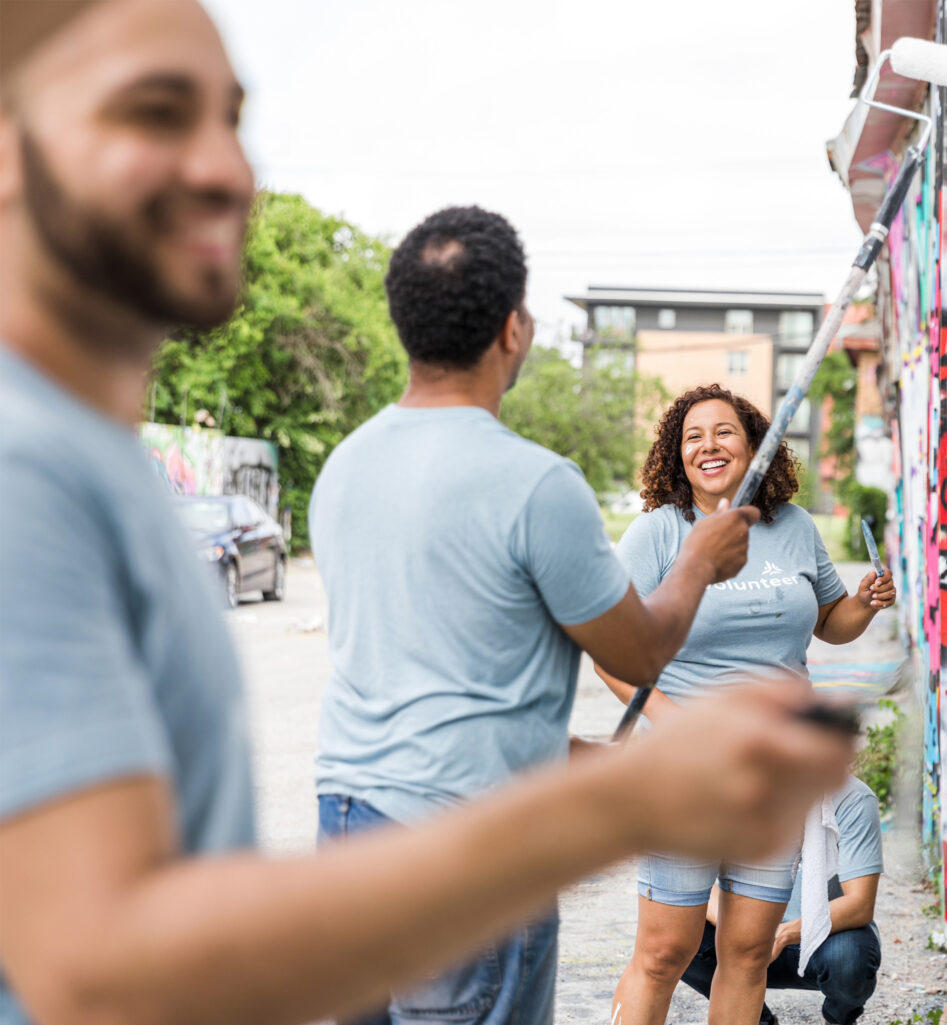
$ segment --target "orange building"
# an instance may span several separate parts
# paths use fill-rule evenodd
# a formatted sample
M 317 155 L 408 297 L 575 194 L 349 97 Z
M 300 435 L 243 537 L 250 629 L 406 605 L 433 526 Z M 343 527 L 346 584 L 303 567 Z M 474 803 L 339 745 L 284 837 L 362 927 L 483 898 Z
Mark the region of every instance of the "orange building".
M 815 293 L 590 286 L 585 294 L 565 297 L 588 313 L 587 329 L 575 337 L 583 344 L 584 359 L 591 350 L 646 375 L 659 377 L 672 395 L 699 384 L 718 383 L 745 396 L 770 416 L 793 382 L 823 314 L 824 295 Z M 787 433 L 788 444 L 806 465 L 816 458 L 819 426 L 818 412 L 804 399 Z

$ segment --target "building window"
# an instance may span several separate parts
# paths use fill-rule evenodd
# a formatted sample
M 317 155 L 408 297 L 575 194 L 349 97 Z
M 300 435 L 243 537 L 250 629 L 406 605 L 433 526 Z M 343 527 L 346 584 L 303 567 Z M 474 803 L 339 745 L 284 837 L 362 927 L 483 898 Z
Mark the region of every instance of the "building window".
M 634 334 L 636 322 L 635 309 L 629 306 L 594 306 L 590 314 L 595 333 L 600 336 L 601 340 L 631 340 Z
M 675 328 L 676 324 L 676 311 L 673 309 L 661 309 L 658 311 L 657 322 L 658 328 L 670 330 Z
M 729 374 L 744 374 L 748 372 L 749 354 L 744 351 L 739 351 L 731 350 L 727 352 L 727 370 Z
M 777 359 L 776 385 L 779 390 L 788 391 L 794 382 L 805 359 L 805 353 L 781 353 Z
M 778 327 L 778 341 L 785 345 L 790 344 L 809 345 L 813 337 L 814 323 L 814 317 L 812 311 L 800 310 L 792 310 L 780 312 Z
M 727 310 L 725 314 L 724 329 L 727 334 L 753 334 L 753 312 L 750 310 Z

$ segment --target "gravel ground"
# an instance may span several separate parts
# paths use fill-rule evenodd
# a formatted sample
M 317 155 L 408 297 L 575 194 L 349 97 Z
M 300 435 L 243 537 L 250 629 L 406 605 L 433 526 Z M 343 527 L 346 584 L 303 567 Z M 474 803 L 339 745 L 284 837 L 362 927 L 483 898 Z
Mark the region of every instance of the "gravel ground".
M 320 699 L 330 671 L 325 630 L 326 600 L 312 561 L 295 560 L 288 576 L 288 597 L 284 603 L 243 602 L 229 617 L 247 669 L 262 840 L 273 851 L 304 851 L 312 848 L 316 820 L 312 773 Z M 633 947 L 636 922 L 635 868 L 631 862 L 586 880 L 561 897 L 560 968 L 556 1025 L 609 1023 L 612 991 Z M 881 884 L 876 918 L 883 937 L 883 962 L 877 990 L 861 1021 L 864 1025 L 880 1025 L 943 1006 L 947 987 L 947 955 L 929 951 L 926 946 L 932 923 L 921 911 L 933 898 L 920 887 L 916 843 L 909 830 L 886 833 L 885 845 L 887 870 Z M 583 659 L 572 730 L 588 738 L 608 737 L 621 710 Z M 859 643 L 832 650 L 815 642 L 809 658 L 823 660 L 889 660 L 901 654 L 889 636 L 890 622 L 879 617 Z M 820 1021 L 818 995 L 772 991 L 769 1002 L 783 1025 L 802 1025 Z M 688 1025 L 706 1022 L 706 1002 L 682 985 L 674 995 L 668 1025 Z M 861 563 L 839 566 L 849 586 L 867 570 Z

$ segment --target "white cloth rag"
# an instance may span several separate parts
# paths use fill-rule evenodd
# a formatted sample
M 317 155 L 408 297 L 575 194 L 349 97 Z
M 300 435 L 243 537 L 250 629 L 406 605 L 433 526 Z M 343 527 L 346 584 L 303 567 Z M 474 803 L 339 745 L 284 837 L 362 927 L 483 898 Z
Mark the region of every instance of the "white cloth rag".
M 826 795 L 821 802 L 812 807 L 806 817 L 801 858 L 801 936 L 798 974 L 802 977 L 811 956 L 830 933 L 831 927 L 828 894 L 828 881 L 837 874 L 839 830 L 831 797 Z

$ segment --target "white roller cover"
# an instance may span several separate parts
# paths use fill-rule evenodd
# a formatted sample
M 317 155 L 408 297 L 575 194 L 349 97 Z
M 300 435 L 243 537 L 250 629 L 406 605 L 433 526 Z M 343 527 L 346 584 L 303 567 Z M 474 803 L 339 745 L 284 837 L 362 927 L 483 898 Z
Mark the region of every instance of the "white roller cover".
M 891 46 L 890 64 L 893 70 L 903 76 L 932 83 L 939 86 L 947 86 L 947 46 L 916 38 L 902 37 Z

